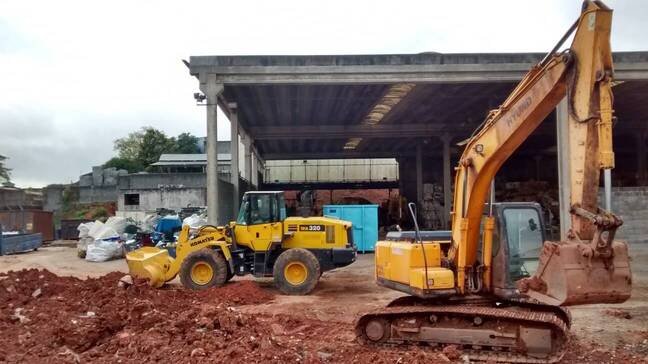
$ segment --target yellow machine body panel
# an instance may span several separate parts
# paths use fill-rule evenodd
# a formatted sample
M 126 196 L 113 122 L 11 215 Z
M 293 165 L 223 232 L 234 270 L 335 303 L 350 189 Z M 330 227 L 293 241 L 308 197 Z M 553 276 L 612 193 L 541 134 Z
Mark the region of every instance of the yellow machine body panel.
M 269 223 L 246 225 L 231 223 L 235 230 L 237 244 L 247 247 L 255 251 L 267 251 L 271 246 L 272 242 L 282 242 L 282 222 L 272 222 L 274 223 Z
M 430 241 L 423 242 L 424 248 L 420 244 L 407 241 L 379 241 L 375 247 L 376 277 L 378 282 L 385 281 L 405 285 L 417 289 L 452 289 L 454 285 L 454 275 L 451 270 L 441 267 L 441 259 L 442 255 L 440 242 Z M 426 274 L 426 265 L 428 286 L 425 282 Z M 425 260 L 423 252 L 425 250 Z
M 236 236 L 237 244 L 248 247 L 257 252 L 270 250 L 272 243 L 281 243 L 283 248 L 287 249 L 292 248 L 318 249 L 344 248 L 349 244 L 347 232 L 352 226 L 351 222 L 325 217 L 288 217 L 282 222 L 246 225 L 232 223 Z
M 283 248 L 323 249 L 340 248 L 344 248 L 349 244 L 348 237 L 350 236 L 352 224 L 347 221 L 325 217 L 289 217 L 284 220 L 284 235 Z
M 454 288 L 454 274 L 450 269 L 438 267 L 440 268 L 427 268 L 427 277 L 425 272 L 425 268 L 419 268 L 411 269 L 410 274 L 410 280 L 409 285 L 413 288 L 423 290 L 450 289 Z M 429 285 L 425 284 L 426 277 Z

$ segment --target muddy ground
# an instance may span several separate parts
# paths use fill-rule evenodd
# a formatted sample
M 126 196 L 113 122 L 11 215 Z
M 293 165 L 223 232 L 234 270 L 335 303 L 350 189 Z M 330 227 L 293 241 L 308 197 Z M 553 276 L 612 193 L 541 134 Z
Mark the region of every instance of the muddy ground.
M 342 362 L 372 363 L 463 362 L 461 357 L 429 347 L 383 348 L 366 348 L 355 343 L 352 324 L 359 313 L 383 306 L 402 294 L 375 286 L 373 280 L 373 255 L 363 255 L 351 266 L 324 274 L 318 288 L 310 296 L 284 296 L 274 289 L 270 280 L 255 281 L 239 278 L 222 288 L 199 292 L 184 290 L 175 282 L 158 291 L 138 282 L 125 288 L 117 286 L 119 279 L 127 269 L 123 260 L 91 264 L 77 258 L 74 249 L 60 246 L 43 248 L 36 252 L 0 257 L 0 272 L 12 272 L 0 275 L 0 362 L 120 362 L 125 363 L 147 361 L 174 362 L 293 362 L 297 363 Z M 563 363 L 625 363 L 648 362 L 648 246 L 632 247 L 634 282 L 632 299 L 621 305 L 594 305 L 572 308 L 574 322 L 570 349 Z

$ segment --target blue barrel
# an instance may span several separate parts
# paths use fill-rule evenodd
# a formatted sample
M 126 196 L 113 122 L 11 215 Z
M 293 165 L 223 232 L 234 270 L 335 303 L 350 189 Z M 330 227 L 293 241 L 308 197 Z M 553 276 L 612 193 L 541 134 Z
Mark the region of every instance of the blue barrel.
M 375 245 L 378 239 L 378 205 L 323 205 L 323 212 L 324 216 L 337 218 L 352 222 L 353 226 L 353 236 L 355 244 L 359 252 L 373 252 L 375 249 Z

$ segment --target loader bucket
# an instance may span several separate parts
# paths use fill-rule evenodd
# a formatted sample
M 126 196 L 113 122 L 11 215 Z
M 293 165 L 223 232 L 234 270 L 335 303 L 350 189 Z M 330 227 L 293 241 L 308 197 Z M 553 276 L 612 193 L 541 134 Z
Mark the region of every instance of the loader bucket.
M 147 279 L 150 285 L 156 288 L 161 287 L 166 281 L 165 276 L 170 266 L 173 259 L 169 255 L 167 250 L 151 247 L 142 247 L 142 248 L 132 251 L 126 254 L 126 259 L 129 269 L 129 273 L 134 277 L 143 279 Z
M 518 281 L 518 286 L 521 292 L 542 303 L 557 306 L 566 306 L 584 304 L 613 303 L 620 303 L 625 301 L 630 297 L 632 279 L 626 242 L 616 241 L 612 242 L 613 256 L 607 259 L 587 256 L 588 244 L 572 242 L 552 242 L 546 241 L 544 245 L 537 270 L 533 277 Z

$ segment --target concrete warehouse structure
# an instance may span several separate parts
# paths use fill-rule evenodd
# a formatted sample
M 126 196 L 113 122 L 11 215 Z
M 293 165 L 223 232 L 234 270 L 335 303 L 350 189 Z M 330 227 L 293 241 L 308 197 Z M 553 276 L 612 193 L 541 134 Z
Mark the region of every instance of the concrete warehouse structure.
M 254 169 L 247 166 L 269 160 L 357 158 L 396 158 L 399 163 L 400 193 L 413 201 L 422 201 L 423 183 L 436 182 L 443 186 L 445 216 L 450 214 L 453 167 L 462 149 L 455 144 L 469 137 L 491 110 L 499 105 L 525 73 L 545 55 L 540 53 L 500 54 L 454 54 L 423 53 L 395 55 L 265 56 L 192 56 L 187 64 L 190 74 L 198 78 L 202 94 L 198 98 L 205 101 L 207 121 L 207 177 L 210 218 L 216 219 L 217 187 L 215 182 L 217 166 L 215 146 L 217 117 L 216 109 L 219 105 L 230 120 L 232 141 L 241 138 L 245 148 L 246 172 Z M 646 184 L 646 142 L 648 114 L 648 52 L 615 52 L 615 111 L 619 121 L 615 126 L 616 168 L 613 173 L 615 186 L 641 186 Z M 567 110 L 565 101 L 505 165 L 497 177 L 505 180 L 538 179 L 556 181 L 558 186 L 569 186 L 564 182 L 568 159 L 561 156 L 568 148 L 565 125 Z M 232 162 L 232 181 L 240 173 L 238 163 Z M 238 161 L 238 148 L 232 147 L 232 161 Z M 567 206 L 561 203 L 560 216 L 567 216 Z M 560 188 L 561 197 L 570 193 L 566 188 Z M 247 176 L 257 186 L 256 176 Z

